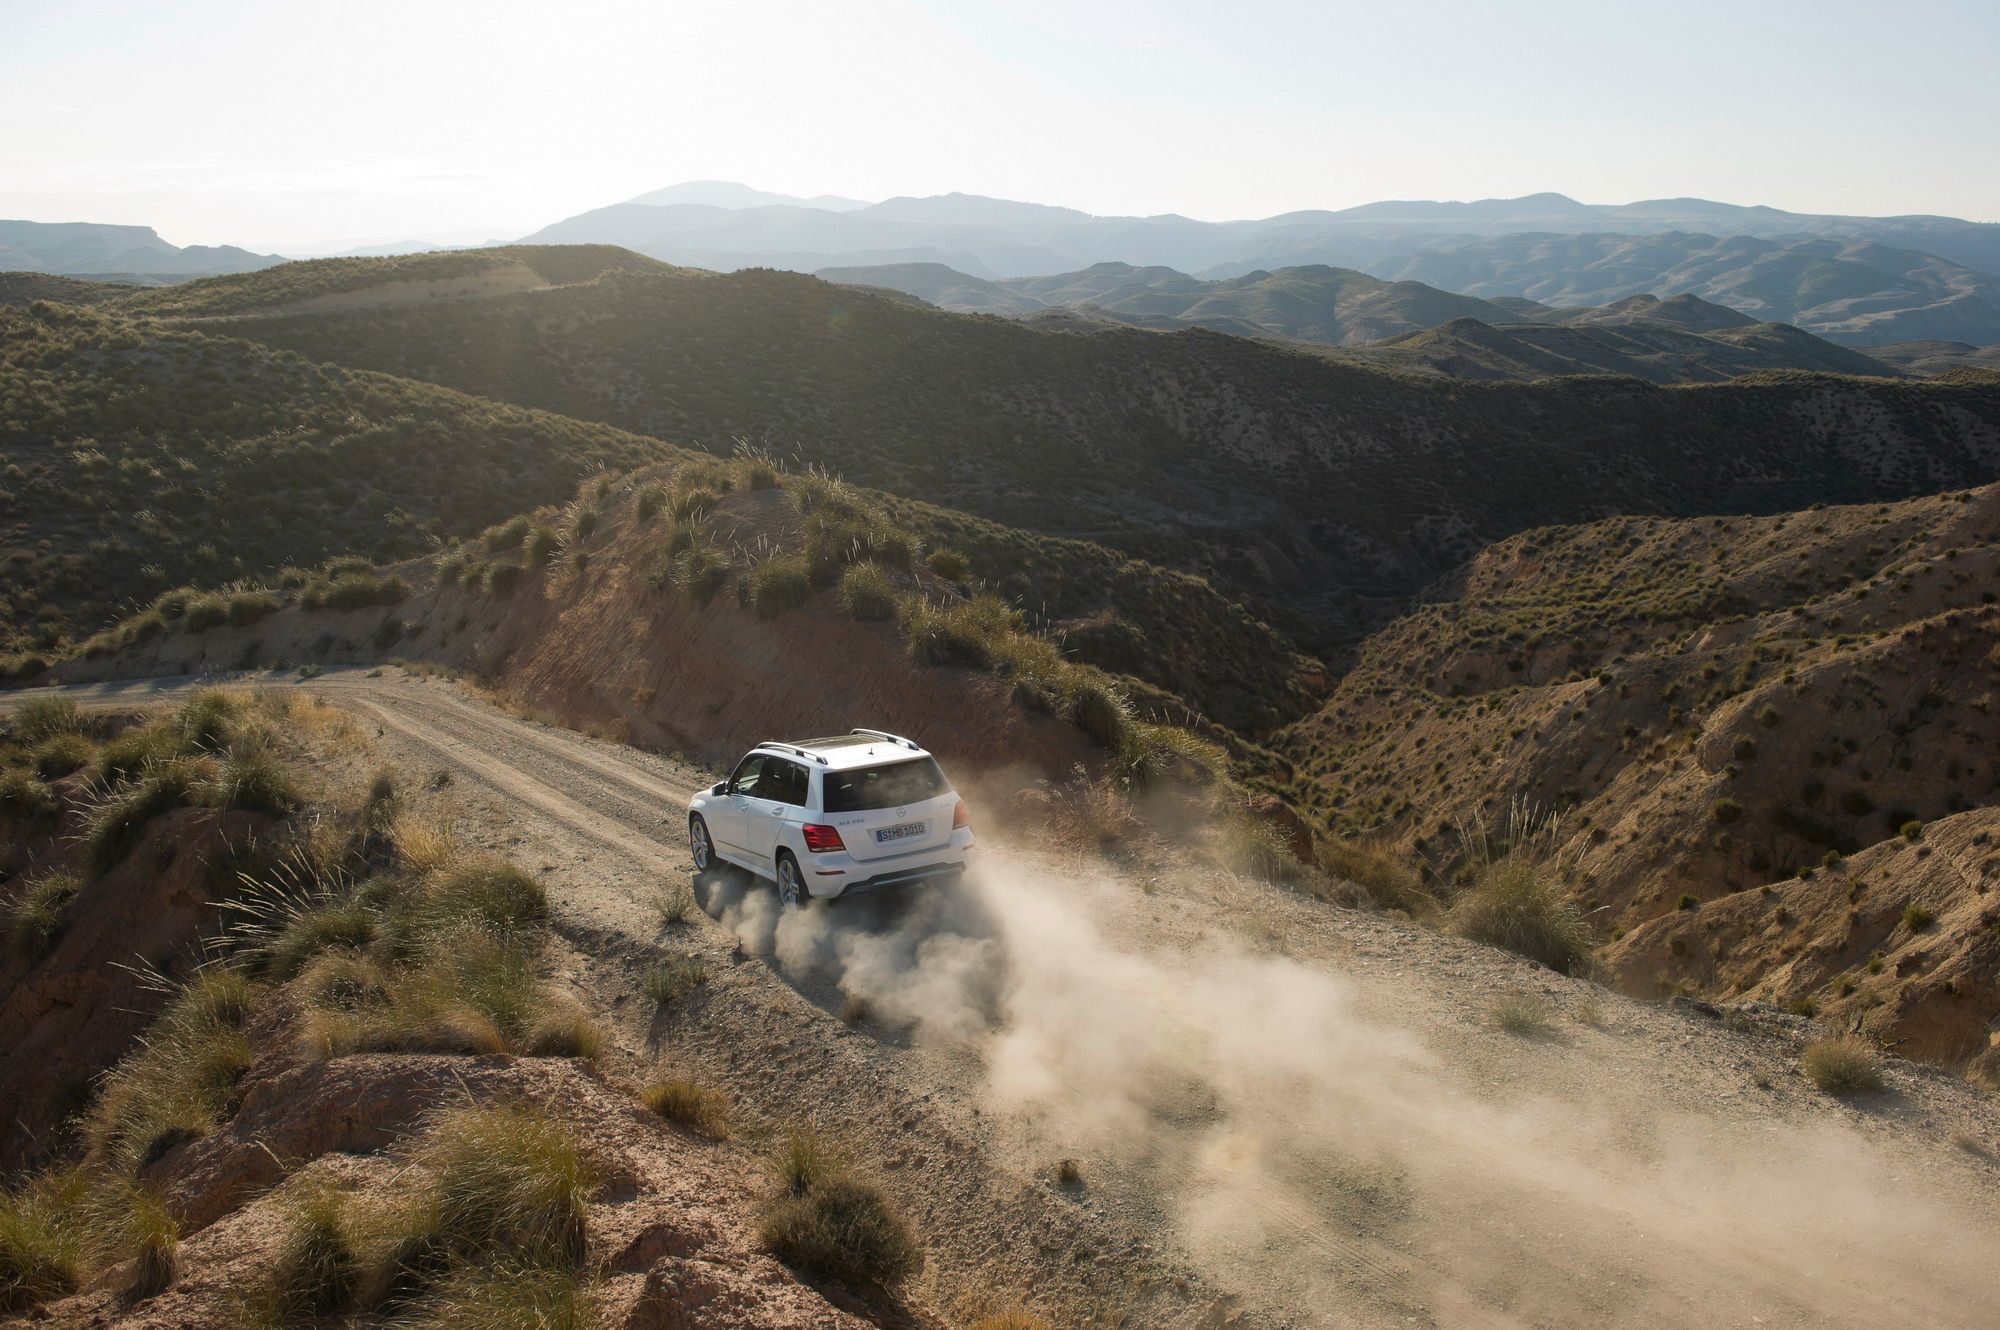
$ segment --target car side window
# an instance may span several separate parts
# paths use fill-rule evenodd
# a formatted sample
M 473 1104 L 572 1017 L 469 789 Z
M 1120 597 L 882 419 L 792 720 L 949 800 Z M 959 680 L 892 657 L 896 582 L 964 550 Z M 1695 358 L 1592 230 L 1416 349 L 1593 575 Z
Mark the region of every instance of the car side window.
M 777 789 L 772 797 L 786 804 L 802 808 L 806 802 L 809 773 L 804 766 L 787 761 L 773 763 L 770 774 L 777 776 Z
M 729 793 L 758 797 L 757 786 L 765 767 L 766 759 L 762 754 L 750 754 L 740 762 L 729 783 Z

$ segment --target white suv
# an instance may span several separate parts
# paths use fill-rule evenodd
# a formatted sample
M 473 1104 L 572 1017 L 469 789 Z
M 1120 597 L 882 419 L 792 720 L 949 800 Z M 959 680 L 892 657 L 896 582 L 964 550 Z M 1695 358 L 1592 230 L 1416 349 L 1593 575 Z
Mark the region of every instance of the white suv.
M 784 905 L 953 877 L 963 872 L 974 840 L 968 812 L 933 757 L 913 741 L 881 731 L 857 729 L 846 735 L 790 743 L 762 742 L 739 762 L 731 777 L 692 798 L 687 819 L 694 867 L 705 873 L 721 859 L 774 882 Z

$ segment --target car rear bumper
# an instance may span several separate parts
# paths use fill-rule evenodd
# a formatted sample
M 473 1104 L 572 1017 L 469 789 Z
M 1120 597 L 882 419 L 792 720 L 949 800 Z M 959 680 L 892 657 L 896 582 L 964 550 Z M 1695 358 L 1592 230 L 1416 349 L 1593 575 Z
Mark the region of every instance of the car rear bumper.
M 966 864 L 963 858 L 955 861 L 945 861 L 917 867 L 892 870 L 864 879 L 848 881 L 836 896 L 843 897 L 910 886 L 935 885 L 958 879 L 965 872 Z

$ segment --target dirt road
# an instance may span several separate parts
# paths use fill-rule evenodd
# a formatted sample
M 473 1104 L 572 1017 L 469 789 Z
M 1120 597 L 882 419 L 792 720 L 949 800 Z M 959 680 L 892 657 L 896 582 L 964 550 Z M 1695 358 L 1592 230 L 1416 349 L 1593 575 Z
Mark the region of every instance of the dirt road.
M 769 893 L 732 878 L 696 884 L 708 921 L 663 925 L 651 899 L 686 864 L 679 810 L 709 772 L 507 715 L 449 685 L 389 671 L 333 673 L 302 684 L 374 722 L 405 771 L 447 770 L 467 838 L 507 849 L 549 882 L 580 996 L 618 1019 L 627 1044 L 720 1084 L 766 1117 L 818 1116 L 871 1155 L 931 1247 L 931 1293 L 950 1305 L 994 1289 L 1070 1325 L 1983 1325 L 2000 1299 L 2000 1116 L 1991 1097 L 1949 1076 L 1895 1063 L 1886 1092 L 1848 1103 L 1815 1092 L 1796 1069 L 1807 1022 L 1780 1012 L 1648 1006 L 1400 921 L 1337 909 L 1197 866 L 1134 877 L 1096 859 L 987 845 L 981 874 L 958 893 L 780 915 Z M 662 1016 L 635 995 L 637 977 L 665 951 L 699 956 L 712 980 Z M 188 685 L 174 681 L 68 689 L 82 701 L 129 705 Z M 1527 1034 L 1497 1029 L 1493 1006 L 1509 998 L 1534 1014 Z

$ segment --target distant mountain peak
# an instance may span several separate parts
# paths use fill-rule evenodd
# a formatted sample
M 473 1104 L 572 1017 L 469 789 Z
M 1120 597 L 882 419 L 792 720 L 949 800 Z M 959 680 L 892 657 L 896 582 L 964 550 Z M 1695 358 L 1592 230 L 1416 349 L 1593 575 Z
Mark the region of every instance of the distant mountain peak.
M 675 184 L 630 198 L 626 203 L 653 206 L 669 206 L 681 204 L 697 204 L 734 210 L 783 205 L 813 208 L 838 212 L 852 211 L 870 206 L 868 202 L 827 194 L 808 197 L 786 195 L 757 189 L 738 182 L 715 180 L 700 180 Z

